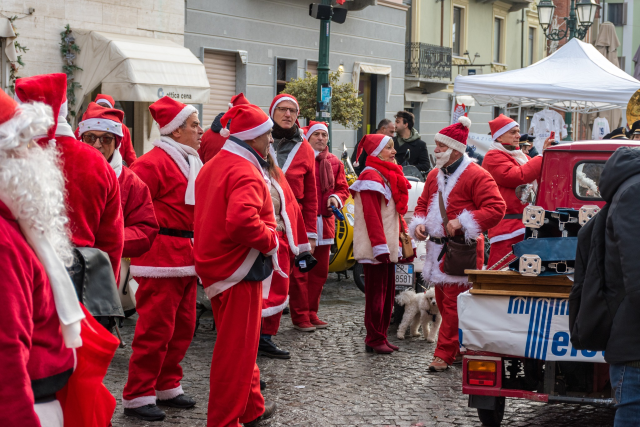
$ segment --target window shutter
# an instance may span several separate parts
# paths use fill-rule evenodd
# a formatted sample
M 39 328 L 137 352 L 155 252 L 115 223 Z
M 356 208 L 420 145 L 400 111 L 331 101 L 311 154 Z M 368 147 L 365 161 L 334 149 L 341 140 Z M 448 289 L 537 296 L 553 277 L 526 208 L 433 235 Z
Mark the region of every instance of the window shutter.
M 219 113 L 227 111 L 230 100 L 236 93 L 236 53 L 221 52 L 213 51 L 205 51 L 204 56 L 204 63 L 207 75 L 210 85 L 210 97 L 209 102 L 203 105 L 203 113 L 202 122 L 204 126 L 209 127 L 214 119 Z

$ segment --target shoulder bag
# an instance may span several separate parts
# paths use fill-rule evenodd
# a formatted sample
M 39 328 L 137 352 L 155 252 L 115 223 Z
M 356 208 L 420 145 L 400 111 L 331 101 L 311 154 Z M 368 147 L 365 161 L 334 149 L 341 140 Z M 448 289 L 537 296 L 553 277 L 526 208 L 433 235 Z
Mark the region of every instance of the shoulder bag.
M 477 269 L 477 241 L 474 240 L 469 243 L 466 242 L 464 236 L 451 236 L 446 238 L 442 251 L 438 259 L 439 262 L 445 254 L 443 265 L 443 272 L 448 275 L 455 276 L 464 276 L 466 269 Z M 439 190 L 438 194 L 439 198 L 439 209 L 441 214 L 446 235 L 448 236 L 447 225 L 449 221 L 446 212 L 442 194 Z

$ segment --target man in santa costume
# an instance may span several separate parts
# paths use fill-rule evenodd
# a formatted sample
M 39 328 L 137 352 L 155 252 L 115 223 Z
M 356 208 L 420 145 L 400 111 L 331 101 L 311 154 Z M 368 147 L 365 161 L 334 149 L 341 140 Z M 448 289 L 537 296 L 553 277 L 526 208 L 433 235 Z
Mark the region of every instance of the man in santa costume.
M 148 108 L 160 128 L 161 138 L 153 142 L 154 148 L 136 160 L 132 169 L 149 188 L 160 230 L 149 251 L 140 257 L 132 258 L 130 272 L 139 285 L 136 295 L 136 309 L 139 315 L 132 345 L 133 354 L 130 360 L 128 380 L 123 393 L 124 414 L 150 421 L 163 420 L 166 415 L 155 404 L 179 408 L 192 408 L 196 402 L 185 394 L 180 383 L 183 375 L 180 363 L 184 357 L 194 334 L 196 313 L 196 277 L 192 243 L 194 226 L 195 180 L 202 166 L 197 150 L 203 133 L 195 107 L 179 103 L 166 95 Z
M 525 228 L 522 219 L 523 212 L 528 203 L 527 199 L 521 200 L 526 195 L 536 196 L 537 182 L 540 178 L 542 167 L 542 156 L 531 158 L 519 149 L 520 129 L 518 123 L 509 117 L 500 114 L 497 118 L 489 122 L 494 142 L 484 158 L 482 166 L 489 172 L 497 184 L 502 197 L 507 205 L 506 213 L 500 223 L 488 231 L 489 241 L 491 245 L 487 268 L 497 270 L 505 266 L 516 257 L 508 256 L 512 250 L 512 245 L 524 239 Z M 520 197 L 516 193 L 516 188 L 523 185 L 527 185 Z M 543 149 L 549 148 L 553 140 L 550 138 L 545 141 Z
M 158 223 L 155 216 L 152 199 L 147 186 L 131 169 L 125 166 L 119 148 L 125 140 L 124 130 L 126 126 L 122 123 L 124 113 L 120 110 L 100 106 L 96 103 L 90 103 L 79 124 L 78 133 L 82 141 L 98 150 L 105 158 L 116 174 L 120 188 L 121 203 L 124 220 L 124 244 L 121 277 L 121 281 L 127 280 L 128 272 L 129 258 L 138 257 L 149 251 L 159 229 Z
M 228 130 L 224 130 L 220 122 L 221 117 L 226 113 L 222 112 L 217 115 L 212 123 L 210 128 L 203 135 L 200 148 L 198 152 L 203 163 L 205 163 L 213 158 L 222 148 L 229 135 Z M 250 104 L 242 92 L 232 97 L 228 105 L 229 109 L 237 105 L 248 105 Z
M 119 151 L 122 158 L 130 168 L 137 157 L 133 145 L 129 129 L 124 123 L 124 112 L 123 114 L 123 120 L 122 131 L 123 133 L 121 142 L 119 146 Z M 111 96 L 104 94 L 98 94 L 95 99 L 95 103 L 101 106 L 114 109 L 115 107 L 115 101 Z
M 221 119 L 221 124 L 229 129 L 230 135 L 220 153 L 204 166 L 196 184 L 195 243 L 196 272 L 201 279 L 206 295 L 210 298 L 217 331 L 217 336 L 212 358 L 210 378 L 210 390 L 207 426 L 214 427 L 256 426 L 263 419 L 270 417 L 275 410 L 275 403 L 266 403 L 260 392 L 260 374 L 256 361 L 264 296 L 269 295 L 268 280 L 272 274 L 286 275 L 280 269 L 277 256 L 279 235 L 270 188 L 275 164 L 268 160 L 269 147 L 273 140 L 271 136 L 272 120 L 256 105 L 239 105 L 230 109 Z M 283 214 L 292 212 L 285 207 Z
M 311 324 L 317 328 L 325 328 L 329 325 L 317 317 L 321 293 L 328 276 L 330 256 L 330 249 L 335 237 L 335 222 L 333 208 L 342 209 L 344 202 L 350 197 L 349 188 L 345 175 L 344 166 L 340 160 L 328 150 L 328 128 L 324 122 L 311 121 L 307 127 L 303 128 L 304 134 L 315 154 L 315 177 L 318 206 L 316 214 L 318 239 L 314 253 L 314 258 L 318 259 L 318 264 L 305 275 L 301 275 L 297 278 L 298 286 L 292 290 L 290 305 L 297 315 L 309 320 Z
M 448 126 L 435 135 L 436 147 L 434 151 L 436 159 L 436 167 L 428 174 L 423 192 L 419 199 L 409 228 L 411 236 L 419 240 L 429 239 L 427 243 L 427 255 L 422 273 L 425 283 L 434 283 L 437 304 L 443 319 L 440 328 L 434 358 L 429 369 L 436 372 L 443 371 L 453 364 L 459 354 L 457 300 L 457 296 L 469 288 L 467 276 L 453 276 L 446 274 L 443 270 L 444 259 L 438 259 L 448 238 L 455 236 L 463 236 L 465 241 L 475 240 L 477 244 L 477 268 L 482 269 L 484 255 L 483 232 L 495 226 L 503 218 L 506 207 L 495 182 L 489 173 L 475 163 L 465 154 L 469 129 L 471 122 L 467 117 L 461 116 L 458 123 Z M 439 204 L 439 192 L 442 196 L 448 221 L 445 232 Z
M 313 150 L 306 140 L 297 120 L 300 110 L 296 98 L 288 94 L 280 94 L 273 99 L 269 111 L 270 116 L 274 123 L 273 130 L 274 146 L 277 163 L 282 170 L 301 208 L 312 253 L 315 251 L 317 237 L 317 222 L 318 200 L 315 173 L 315 156 Z M 308 283 L 307 276 L 298 270 L 294 270 L 290 279 L 290 294 L 292 298 L 290 305 L 292 321 L 296 329 L 306 332 L 312 332 L 316 330 L 316 326 L 312 323 L 307 310 L 304 306 L 298 308 L 294 301 L 303 301 L 308 293 Z
M 67 114 L 67 76 L 63 72 L 17 79 L 15 87 L 16 96 L 20 102 L 43 102 L 52 108 L 55 123 L 38 142 L 40 145 L 55 144 L 56 149 L 60 152 L 63 172 L 65 177 L 66 203 L 72 242 L 75 246 L 98 248 L 108 254 L 117 281 L 119 280 L 120 266 L 124 242 L 124 228 L 119 187 L 115 173 L 98 151 L 77 140 L 65 118 Z

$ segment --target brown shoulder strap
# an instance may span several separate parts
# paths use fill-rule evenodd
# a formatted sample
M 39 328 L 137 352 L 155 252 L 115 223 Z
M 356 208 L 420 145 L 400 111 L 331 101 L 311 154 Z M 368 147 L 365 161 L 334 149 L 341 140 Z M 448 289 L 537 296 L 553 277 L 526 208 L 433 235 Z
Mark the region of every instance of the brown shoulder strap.
M 438 192 L 439 200 L 439 207 L 440 213 L 442 218 L 445 231 L 446 234 L 448 234 L 447 229 L 447 225 L 449 221 L 447 216 L 443 198 L 442 194 L 439 190 Z

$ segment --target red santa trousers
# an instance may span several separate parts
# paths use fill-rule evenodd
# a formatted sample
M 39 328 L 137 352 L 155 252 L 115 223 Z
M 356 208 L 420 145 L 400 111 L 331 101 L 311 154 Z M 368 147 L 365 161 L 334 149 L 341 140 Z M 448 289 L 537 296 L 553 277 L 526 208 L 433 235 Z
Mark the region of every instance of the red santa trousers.
M 132 344 L 133 353 L 129 365 L 129 376 L 123 392 L 123 406 L 133 408 L 156 402 L 155 397 L 162 400 L 167 400 L 184 393 L 180 384 L 183 374 L 180 364 L 188 349 L 195 331 L 196 307 L 196 276 L 184 277 L 160 278 L 134 277 L 139 285 L 136 295 L 136 309 L 139 315 Z
M 457 298 L 459 294 L 469 289 L 469 285 L 446 284 L 435 286 L 435 295 L 438 308 L 442 317 L 442 322 L 439 330 L 436 349 L 434 353 L 434 357 L 439 357 L 449 365 L 453 364 L 455 358 L 459 353 L 458 317 L 457 306 Z
M 521 235 L 510 239 L 493 243 L 490 247 L 489 259 L 487 265 L 487 269 L 493 266 L 510 252 L 512 251 L 512 245 L 517 243 L 523 241 L 525 235 Z M 516 257 L 513 255 L 506 259 L 493 269 L 499 269 L 507 266 L 509 262 L 513 261 Z
M 317 313 L 319 308 L 320 299 L 323 288 L 328 276 L 330 253 L 330 245 L 323 245 L 318 247 L 317 245 L 313 255 L 319 263 L 308 273 L 302 273 L 297 269 L 293 269 L 291 277 L 290 290 L 290 309 L 292 321 L 296 325 L 318 319 Z
M 365 326 L 367 333 L 365 340 L 366 345 L 373 347 L 383 344 L 387 341 L 387 333 L 390 323 L 395 292 L 395 264 L 391 263 L 383 263 L 381 264 L 363 264 L 365 279 Z
M 207 427 L 239 427 L 241 423 L 247 423 L 264 414 L 264 399 L 260 391 L 260 374 L 256 361 L 260 330 L 262 303 L 262 282 L 242 281 L 211 299 L 213 314 L 217 330 L 217 336 L 213 352 L 210 375 L 210 390 L 207 419 Z
M 279 232 L 278 264 L 284 273 L 288 276 L 293 268 L 294 257 L 290 249 L 287 237 L 284 232 Z M 279 312 L 271 316 L 262 318 L 262 328 L 261 333 L 265 335 L 276 335 L 279 328 L 280 322 L 282 315 L 282 309 Z M 278 289 L 278 295 L 289 295 L 289 277 L 285 278 L 280 275 L 281 274 L 274 273 L 272 278 L 271 287 L 273 290 Z

